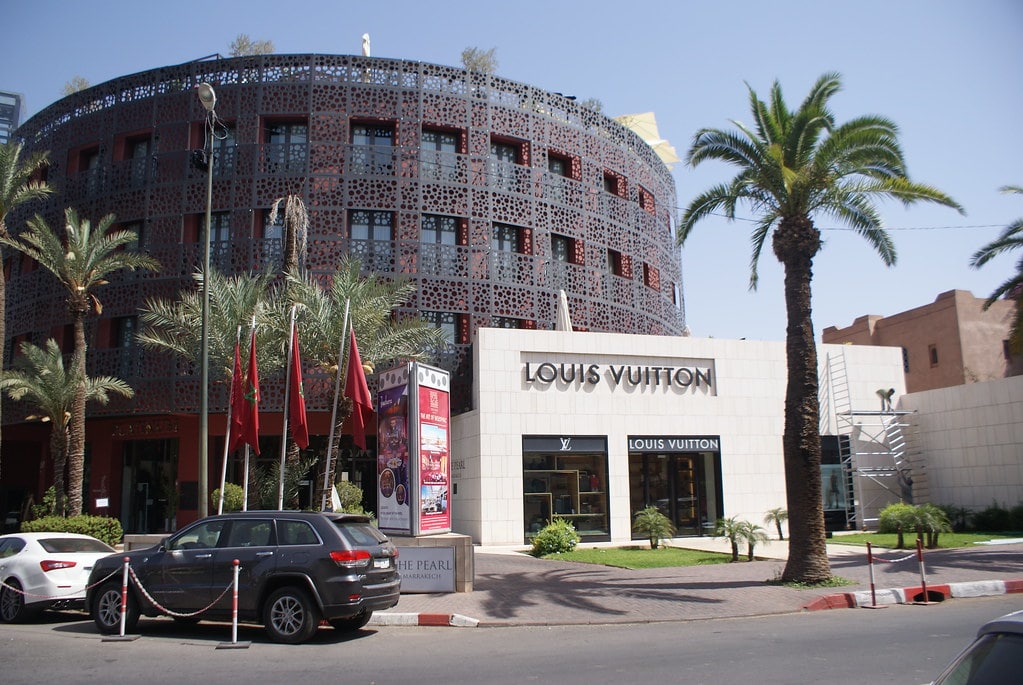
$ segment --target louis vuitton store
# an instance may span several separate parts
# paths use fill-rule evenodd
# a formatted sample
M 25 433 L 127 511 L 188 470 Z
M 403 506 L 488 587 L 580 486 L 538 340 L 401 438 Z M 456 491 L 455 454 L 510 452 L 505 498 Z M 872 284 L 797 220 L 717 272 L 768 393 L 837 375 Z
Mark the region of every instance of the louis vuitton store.
M 474 343 L 473 411 L 452 417 L 452 529 L 484 545 L 524 545 L 553 516 L 571 521 L 584 541 L 626 543 L 635 539 L 631 524 L 634 513 L 654 505 L 672 520 L 680 536 L 711 535 L 716 519 L 733 516 L 759 524 L 768 509 L 786 506 L 782 450 L 783 413 L 786 372 L 784 342 L 483 328 Z M 901 353 L 895 348 L 820 345 L 820 363 L 842 354 L 850 404 L 874 407 L 878 387 L 891 387 L 904 394 Z M 839 431 L 827 398 L 822 402 L 823 434 Z

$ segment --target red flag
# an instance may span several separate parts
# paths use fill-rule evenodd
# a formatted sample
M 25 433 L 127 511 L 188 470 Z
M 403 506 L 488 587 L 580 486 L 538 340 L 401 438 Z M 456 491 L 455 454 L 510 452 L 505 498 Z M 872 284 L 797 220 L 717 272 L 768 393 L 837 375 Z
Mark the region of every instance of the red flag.
M 260 455 L 259 444 L 259 425 L 258 406 L 260 395 L 256 356 L 256 334 L 253 328 L 251 336 L 249 367 L 244 398 L 243 417 L 243 428 L 241 434 L 242 441 L 253 447 L 256 454 Z
M 292 358 L 290 374 L 289 418 L 293 440 L 300 449 L 306 448 L 309 443 L 308 428 L 304 395 L 304 389 L 297 330 L 293 328 L 292 343 Z
M 359 354 L 353 328 L 350 332 L 350 349 L 345 391 L 345 395 L 353 400 L 354 405 L 351 420 L 353 440 L 354 444 L 365 450 L 366 446 L 366 427 L 373 418 L 373 404 Z
M 244 418 L 246 409 L 244 383 L 240 353 L 240 345 L 236 340 L 234 368 L 232 376 L 230 395 L 231 419 L 228 451 L 233 451 L 241 444 L 244 428 Z

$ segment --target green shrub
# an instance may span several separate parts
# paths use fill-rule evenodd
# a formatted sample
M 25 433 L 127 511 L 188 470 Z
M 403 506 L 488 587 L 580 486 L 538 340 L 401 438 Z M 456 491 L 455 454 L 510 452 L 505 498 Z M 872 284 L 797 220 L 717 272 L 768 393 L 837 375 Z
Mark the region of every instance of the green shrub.
M 244 491 L 243 487 L 233 483 L 225 483 L 224 490 L 224 499 L 223 512 L 241 511 L 244 503 Z M 213 491 L 212 498 L 212 509 L 219 509 L 220 489 L 218 488 Z
M 350 513 L 361 514 L 365 513 L 364 509 L 362 505 L 363 491 L 361 487 L 350 481 L 344 480 L 336 483 L 335 485 L 341 505 L 340 511 Z
M 564 519 L 556 518 L 539 531 L 533 538 L 531 554 L 536 557 L 542 557 L 549 554 L 569 552 L 573 550 L 579 542 L 580 538 L 573 525 Z
M 1012 508 L 1010 512 L 1010 520 L 1011 530 L 1019 532 L 1023 532 L 1023 503 L 1021 503 Z
M 1011 529 L 1011 514 L 1009 510 L 994 501 L 990 506 L 979 512 L 974 513 L 972 519 L 972 523 L 974 530 L 984 532 L 1004 532 Z
M 71 517 L 47 516 L 27 522 L 22 523 L 21 532 L 65 532 L 89 535 L 98 539 L 113 547 L 122 542 L 123 530 L 119 520 L 114 518 L 85 515 Z
M 633 530 L 647 537 L 652 549 L 657 549 L 661 540 L 665 540 L 675 535 L 675 529 L 670 519 L 654 506 L 649 506 L 635 513 L 633 525 Z

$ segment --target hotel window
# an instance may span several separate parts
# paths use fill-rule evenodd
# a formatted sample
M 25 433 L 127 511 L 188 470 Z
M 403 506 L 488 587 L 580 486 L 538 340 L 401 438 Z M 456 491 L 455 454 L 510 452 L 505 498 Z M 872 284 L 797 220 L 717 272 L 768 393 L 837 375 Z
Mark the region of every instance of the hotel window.
M 102 190 L 102 176 L 103 170 L 100 165 L 100 152 L 98 146 L 92 146 L 81 150 L 69 160 L 69 172 L 76 174 L 82 184 L 82 191 L 89 197 L 96 195 Z
M 361 260 L 364 267 L 370 271 L 389 271 L 392 267 L 392 239 L 393 213 L 389 211 L 369 210 L 349 210 L 348 219 L 350 246 L 350 253 Z
M 928 346 L 928 354 L 930 362 L 930 366 L 934 367 L 938 365 L 938 353 L 936 345 L 932 344 Z
M 144 223 L 140 221 L 122 223 L 117 226 L 117 230 L 134 233 L 135 237 L 134 241 L 125 245 L 125 249 L 132 251 L 137 251 L 145 249 L 146 243 L 146 237 L 144 231 Z
M 420 150 L 420 177 L 429 179 L 455 181 L 458 176 L 458 161 L 457 154 L 460 148 L 460 137 L 459 133 L 424 128 L 421 135 Z
M 568 263 L 572 262 L 572 240 L 566 236 L 555 234 L 551 234 L 551 243 L 552 259 L 557 262 Z
M 492 316 L 490 327 L 506 329 L 520 329 L 525 327 L 522 324 L 522 320 L 517 318 L 500 316 Z
M 649 287 L 655 290 L 659 290 L 660 286 L 659 277 L 659 271 L 654 267 L 644 262 L 643 267 L 644 284 Z
M 237 148 L 236 132 L 234 125 L 221 122 L 219 126 L 215 127 L 213 142 L 213 157 L 214 167 L 213 171 L 215 175 L 225 175 L 234 171 L 236 162 Z
M 621 175 L 606 169 L 603 173 L 603 184 L 604 190 L 608 193 L 622 198 L 626 198 L 626 186 L 625 179 Z
M 230 267 L 230 252 L 231 248 L 230 235 L 230 211 L 211 212 L 210 221 L 210 230 L 211 264 L 215 266 L 221 271 L 226 273 Z M 273 225 L 273 230 L 278 233 L 278 239 L 283 237 L 283 223 Z M 205 228 L 205 215 L 201 220 Z
M 652 215 L 655 214 L 655 203 L 653 194 L 649 191 L 641 186 L 638 188 L 639 196 L 639 204 L 641 209 Z
M 123 317 L 118 317 L 111 320 L 111 328 L 110 347 L 117 348 L 132 348 L 135 344 L 135 334 L 137 327 L 137 317 L 133 316 L 127 316 Z
M 621 253 L 608 247 L 607 252 L 607 260 L 608 272 L 616 276 L 623 276 L 623 258 Z
M 502 252 L 520 252 L 520 229 L 514 226 L 496 223 L 493 225 L 492 242 L 492 246 L 495 251 Z
M 263 150 L 264 172 L 272 174 L 305 172 L 308 153 L 308 125 L 304 122 L 284 122 L 266 121 L 264 128 L 264 145 Z
M 283 246 L 284 224 L 283 213 L 279 213 L 275 221 L 271 222 L 270 217 L 271 212 L 269 208 L 262 211 L 262 251 L 264 267 L 274 267 L 283 265 Z M 204 216 L 200 218 L 199 240 L 203 240 L 201 231 L 205 229 Z M 211 262 L 213 257 L 213 233 L 211 216 Z
M 459 333 L 459 315 L 453 312 L 431 311 L 421 311 L 420 316 L 422 320 L 428 322 L 443 332 L 448 345 L 460 342 Z
M 353 124 L 351 130 L 351 162 L 350 166 L 353 173 L 366 174 L 393 174 L 393 151 L 394 129 L 393 125 L 387 124 Z
M 420 254 L 421 260 L 419 268 L 420 273 L 440 274 L 445 272 L 444 265 L 453 262 L 457 257 L 454 248 L 458 243 L 459 224 L 460 220 L 455 217 L 430 214 L 423 214 L 421 218 L 420 233 Z
M 128 138 L 124 140 L 123 160 L 128 163 L 128 181 L 132 187 L 140 187 L 146 185 L 150 178 L 152 167 L 152 144 L 151 135 L 147 133 L 145 135 Z
M 523 144 L 506 140 L 492 139 L 490 147 L 490 156 L 487 181 L 489 186 L 501 190 L 512 192 L 516 190 L 516 176 L 518 172 L 517 166 L 523 163 Z
M 552 201 L 565 202 L 568 196 L 567 183 L 566 179 L 572 178 L 573 167 L 571 158 L 548 150 L 548 169 L 550 173 L 547 183 L 546 194 Z

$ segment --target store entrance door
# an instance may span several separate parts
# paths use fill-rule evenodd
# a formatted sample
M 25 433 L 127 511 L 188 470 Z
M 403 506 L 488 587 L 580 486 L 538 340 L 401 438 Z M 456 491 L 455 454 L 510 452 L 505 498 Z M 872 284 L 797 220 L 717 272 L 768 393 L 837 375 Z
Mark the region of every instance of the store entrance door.
M 149 533 L 174 531 L 176 525 L 176 513 L 178 501 L 177 476 L 177 440 L 139 440 L 125 442 L 123 454 L 121 522 L 125 533 Z
M 702 482 L 698 455 L 645 453 L 630 455 L 631 516 L 649 506 L 654 506 L 672 521 L 678 536 L 701 535 L 701 511 L 705 511 L 698 483 Z

